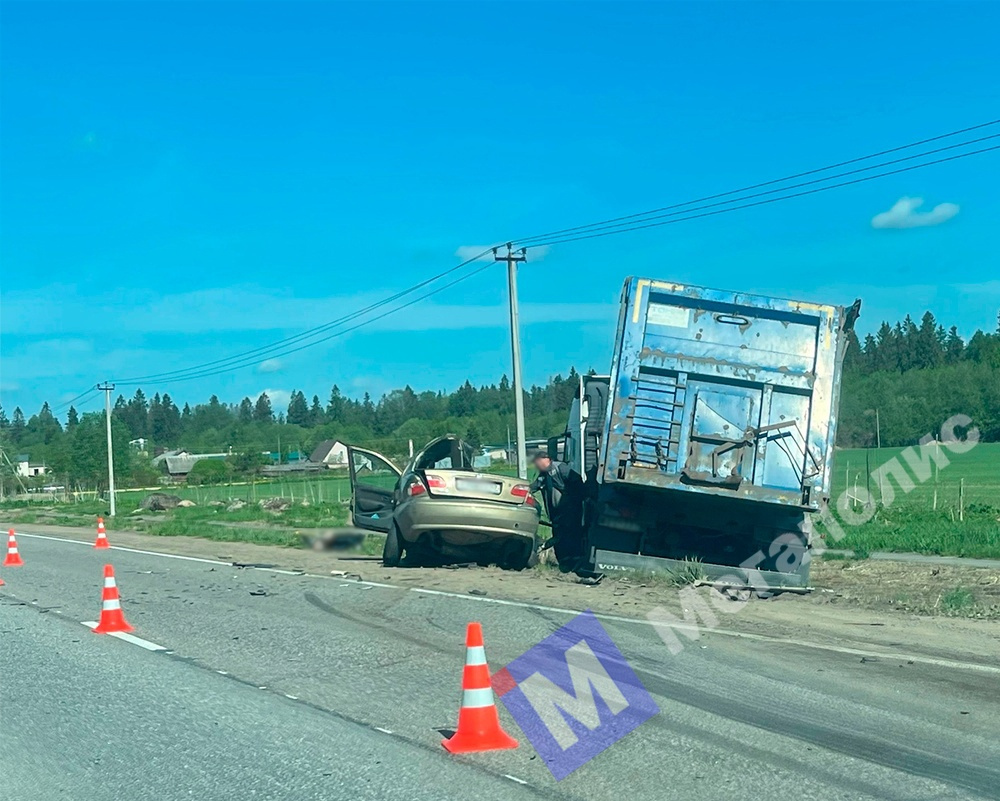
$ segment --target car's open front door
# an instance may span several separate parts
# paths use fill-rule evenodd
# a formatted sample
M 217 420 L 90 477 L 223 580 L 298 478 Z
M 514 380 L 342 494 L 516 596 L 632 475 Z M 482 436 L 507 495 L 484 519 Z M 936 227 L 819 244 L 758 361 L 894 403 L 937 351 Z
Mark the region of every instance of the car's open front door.
M 387 533 L 391 527 L 394 501 L 394 491 L 401 472 L 391 461 L 377 453 L 352 446 L 347 447 L 352 495 L 351 510 L 353 524 L 359 528 Z

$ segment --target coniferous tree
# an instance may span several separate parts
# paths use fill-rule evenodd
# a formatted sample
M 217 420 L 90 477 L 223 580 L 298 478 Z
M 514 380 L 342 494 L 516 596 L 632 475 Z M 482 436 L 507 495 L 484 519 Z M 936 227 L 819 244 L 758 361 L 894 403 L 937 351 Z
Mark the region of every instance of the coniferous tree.
M 313 396 L 309 414 L 309 425 L 314 427 L 319 425 L 323 422 L 324 412 L 318 395 L 313 394 Z
M 344 399 L 338 386 L 334 385 L 332 388 L 329 400 L 326 409 L 326 417 L 329 422 L 340 423 L 344 422 L 344 414 L 345 410 Z
M 244 397 L 240 403 L 239 406 L 237 415 L 239 422 L 246 424 L 253 421 L 254 413 L 253 403 L 249 397 Z
M 945 353 L 945 362 L 948 364 L 956 364 L 962 360 L 964 353 L 964 342 L 959 334 L 956 326 L 951 326 L 946 337 L 944 349 Z
M 293 391 L 290 397 L 289 405 L 287 411 L 287 423 L 297 425 L 307 425 L 309 417 L 309 409 L 304 394 L 300 391 Z
M 261 393 L 256 402 L 253 416 L 255 422 L 269 423 L 274 421 L 274 416 L 270 400 L 266 393 Z
M 26 427 L 26 421 L 23 413 L 19 406 L 14 409 L 11 420 L 10 427 L 10 436 L 13 443 L 19 444 L 23 438 Z

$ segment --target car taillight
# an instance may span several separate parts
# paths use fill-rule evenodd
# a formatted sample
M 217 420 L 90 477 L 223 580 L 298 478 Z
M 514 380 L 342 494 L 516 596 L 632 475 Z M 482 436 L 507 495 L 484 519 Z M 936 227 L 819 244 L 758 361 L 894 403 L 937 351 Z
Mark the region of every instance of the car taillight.
M 524 503 L 534 506 L 536 502 L 530 491 L 530 486 L 525 484 L 519 484 L 512 487 L 511 491 L 511 495 L 515 497 L 522 498 Z
M 413 497 L 425 494 L 427 490 L 423 483 L 417 478 L 413 478 L 408 484 L 406 488 L 406 492 L 409 497 Z
M 425 479 L 428 487 L 434 489 L 444 489 L 447 487 L 447 483 L 442 477 L 434 475 L 426 475 Z

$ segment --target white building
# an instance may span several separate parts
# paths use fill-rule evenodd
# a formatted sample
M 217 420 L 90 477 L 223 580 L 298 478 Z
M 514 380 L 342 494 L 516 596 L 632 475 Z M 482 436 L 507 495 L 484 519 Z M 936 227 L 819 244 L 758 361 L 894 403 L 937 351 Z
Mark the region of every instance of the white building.
M 335 440 L 326 440 L 317 445 L 314 449 L 309 458 L 310 462 L 326 465 L 329 469 L 343 468 L 347 468 L 347 446 L 342 442 Z
M 22 477 L 27 478 L 31 478 L 45 475 L 49 472 L 49 468 L 43 464 L 30 463 L 28 460 L 19 460 L 17 464 L 17 474 Z

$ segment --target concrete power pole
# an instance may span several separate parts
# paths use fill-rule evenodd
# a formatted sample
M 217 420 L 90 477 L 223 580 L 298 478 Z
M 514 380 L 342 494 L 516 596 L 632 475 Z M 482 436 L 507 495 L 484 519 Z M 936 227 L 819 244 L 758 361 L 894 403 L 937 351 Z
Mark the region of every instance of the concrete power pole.
M 511 243 L 507 243 L 507 254 L 498 256 L 497 248 L 493 249 L 495 261 L 507 261 L 513 372 L 513 386 L 515 394 L 515 414 L 518 472 L 520 479 L 527 479 L 527 463 L 525 435 L 525 423 L 520 345 L 518 300 L 517 291 L 517 262 L 526 262 L 526 251 L 523 247 L 518 254 L 514 252 Z
M 110 383 L 106 383 L 97 386 L 96 389 L 105 392 L 106 397 L 105 402 L 107 443 L 110 510 L 109 516 L 113 518 L 116 514 L 116 496 L 114 474 L 111 415 L 111 392 L 115 389 L 115 385 Z

